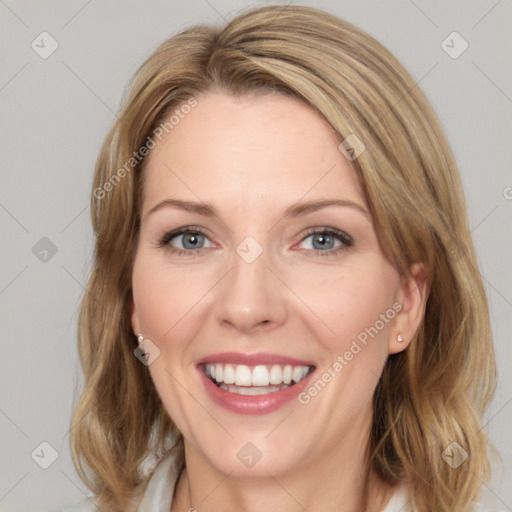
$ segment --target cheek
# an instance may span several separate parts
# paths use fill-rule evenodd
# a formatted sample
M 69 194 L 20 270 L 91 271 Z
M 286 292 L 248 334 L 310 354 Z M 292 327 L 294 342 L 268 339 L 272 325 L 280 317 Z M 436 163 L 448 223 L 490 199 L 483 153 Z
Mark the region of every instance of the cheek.
M 399 281 L 398 275 L 393 267 L 379 257 L 368 257 L 367 261 L 337 269 L 333 269 L 327 276 L 324 268 L 321 274 L 309 273 L 306 280 L 303 275 L 297 282 L 302 284 L 296 289 L 298 297 L 304 297 L 305 304 L 312 311 L 319 322 L 318 337 L 331 354 L 336 354 L 349 348 L 353 340 L 359 340 L 363 346 L 370 340 L 387 338 L 394 312 L 391 308 Z
M 193 269 L 181 270 L 167 268 L 152 259 L 142 251 L 136 258 L 133 275 L 133 295 L 141 331 L 146 337 L 151 339 L 158 344 L 162 351 L 176 348 L 192 337 L 194 331 L 200 328 L 201 323 L 199 319 L 206 295 L 211 287 L 211 277 Z
M 188 373 L 192 357 L 187 348 L 204 322 L 199 318 L 204 304 L 201 300 L 210 288 L 206 278 L 189 271 L 185 272 L 173 270 L 160 265 L 142 250 L 136 257 L 132 279 L 134 301 L 141 331 L 145 336 L 159 347 L 160 354 L 148 368 L 157 391 L 167 412 L 182 433 L 190 437 L 192 430 L 188 419 L 196 417 L 199 413 L 196 402 L 190 399 L 182 384 L 190 377 Z

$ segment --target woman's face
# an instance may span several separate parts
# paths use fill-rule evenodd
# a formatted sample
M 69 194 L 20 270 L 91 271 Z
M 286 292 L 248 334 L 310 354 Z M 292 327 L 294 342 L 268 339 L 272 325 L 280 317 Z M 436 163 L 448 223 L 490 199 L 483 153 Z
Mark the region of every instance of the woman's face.
M 132 325 L 135 333 L 141 332 L 148 341 L 146 347 L 156 358 L 148 367 L 163 404 L 185 438 L 188 454 L 224 473 L 255 476 L 277 474 L 337 457 L 355 457 L 365 447 L 372 419 L 372 396 L 388 354 L 405 348 L 407 343 L 395 344 L 398 333 L 407 339 L 405 316 L 408 287 L 382 253 L 352 163 L 340 152 L 335 134 L 316 112 L 294 99 L 277 94 L 236 98 L 220 92 L 209 92 L 197 98 L 197 103 L 152 150 L 146 166 L 140 235 L 133 273 Z

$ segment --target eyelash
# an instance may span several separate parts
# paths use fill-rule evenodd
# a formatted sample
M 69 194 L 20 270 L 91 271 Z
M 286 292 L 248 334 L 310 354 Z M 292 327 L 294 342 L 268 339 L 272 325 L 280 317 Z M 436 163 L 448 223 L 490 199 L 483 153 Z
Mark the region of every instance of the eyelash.
M 323 251 L 315 249 L 307 249 L 313 252 L 315 256 L 325 256 L 332 255 L 347 249 L 353 245 L 353 240 L 351 236 L 344 232 L 333 228 L 313 228 L 304 235 L 300 241 L 301 243 L 310 236 L 315 234 L 333 236 L 343 244 L 336 248 Z M 171 240 L 183 234 L 201 235 L 208 238 L 206 234 L 199 228 L 192 226 L 188 226 L 167 233 L 160 239 L 156 245 L 160 248 L 166 248 L 172 253 L 178 255 L 185 255 L 192 256 L 197 254 L 202 248 L 196 250 L 175 248 L 170 245 Z

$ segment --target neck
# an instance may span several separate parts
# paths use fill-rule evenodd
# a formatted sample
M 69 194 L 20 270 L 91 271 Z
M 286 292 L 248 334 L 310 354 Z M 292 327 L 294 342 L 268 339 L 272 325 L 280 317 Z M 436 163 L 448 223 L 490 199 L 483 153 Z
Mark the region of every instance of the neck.
M 286 473 L 273 475 L 268 472 L 266 477 L 250 478 L 242 478 L 220 473 L 203 461 L 198 464 L 193 463 L 197 454 L 189 452 L 187 464 L 181 475 L 176 489 L 171 511 L 206 510 L 213 512 L 258 512 L 262 510 L 280 510 L 280 512 L 295 512 L 300 509 L 310 512 L 362 512 L 381 512 L 386 505 L 395 489 L 372 472 L 367 483 L 361 465 L 354 464 L 354 459 L 340 454 L 328 461 L 322 458 L 322 464 L 309 464 Z

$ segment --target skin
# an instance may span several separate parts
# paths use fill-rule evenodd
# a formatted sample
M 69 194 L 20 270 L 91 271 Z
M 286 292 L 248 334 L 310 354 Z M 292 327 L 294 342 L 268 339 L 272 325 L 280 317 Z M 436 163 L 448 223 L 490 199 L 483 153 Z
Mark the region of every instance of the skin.
M 216 511 L 296 510 L 360 512 L 363 508 L 363 483 L 364 451 L 372 422 L 371 398 L 388 355 L 405 349 L 419 326 L 424 308 L 423 268 L 419 263 L 411 267 L 412 277 L 402 278 L 381 251 L 370 215 L 353 206 L 330 206 L 296 217 L 284 218 L 285 208 L 298 202 L 337 199 L 350 201 L 368 210 L 351 162 L 338 150 L 339 139 L 316 112 L 291 97 L 269 94 L 236 98 L 221 91 L 209 91 L 198 97 L 198 105 L 151 151 L 145 170 L 141 230 L 133 271 L 132 326 L 135 334 L 142 332 L 162 353 L 148 368 L 166 410 L 185 437 L 186 468 L 177 485 L 172 511 L 189 509 Z M 223 409 L 212 402 L 201 383 L 196 365 L 205 356 L 224 351 L 277 353 L 315 362 L 317 375 L 327 371 L 364 328 L 372 325 L 396 302 L 403 308 L 307 405 L 294 400 L 273 413 L 246 417 Z M 199 239 L 203 247 L 180 255 L 171 249 L 183 249 L 184 237 L 176 236 L 166 247 L 157 246 L 164 234 L 185 226 L 199 227 L 207 237 Z M 148 214 L 158 203 L 169 198 L 209 203 L 216 213 L 210 217 L 166 206 Z M 372 475 L 367 512 L 382 510 L 394 490 Z M 354 244 L 347 246 L 337 239 L 324 250 L 309 233 L 310 229 L 336 228 L 350 235 Z M 236 248 L 247 236 L 253 236 L 264 252 L 250 265 L 236 253 Z M 254 444 L 263 456 L 251 469 L 244 466 L 236 454 L 248 441 Z M 343 249 L 328 255 L 316 253 L 339 247 Z M 405 342 L 396 341 L 399 333 Z

